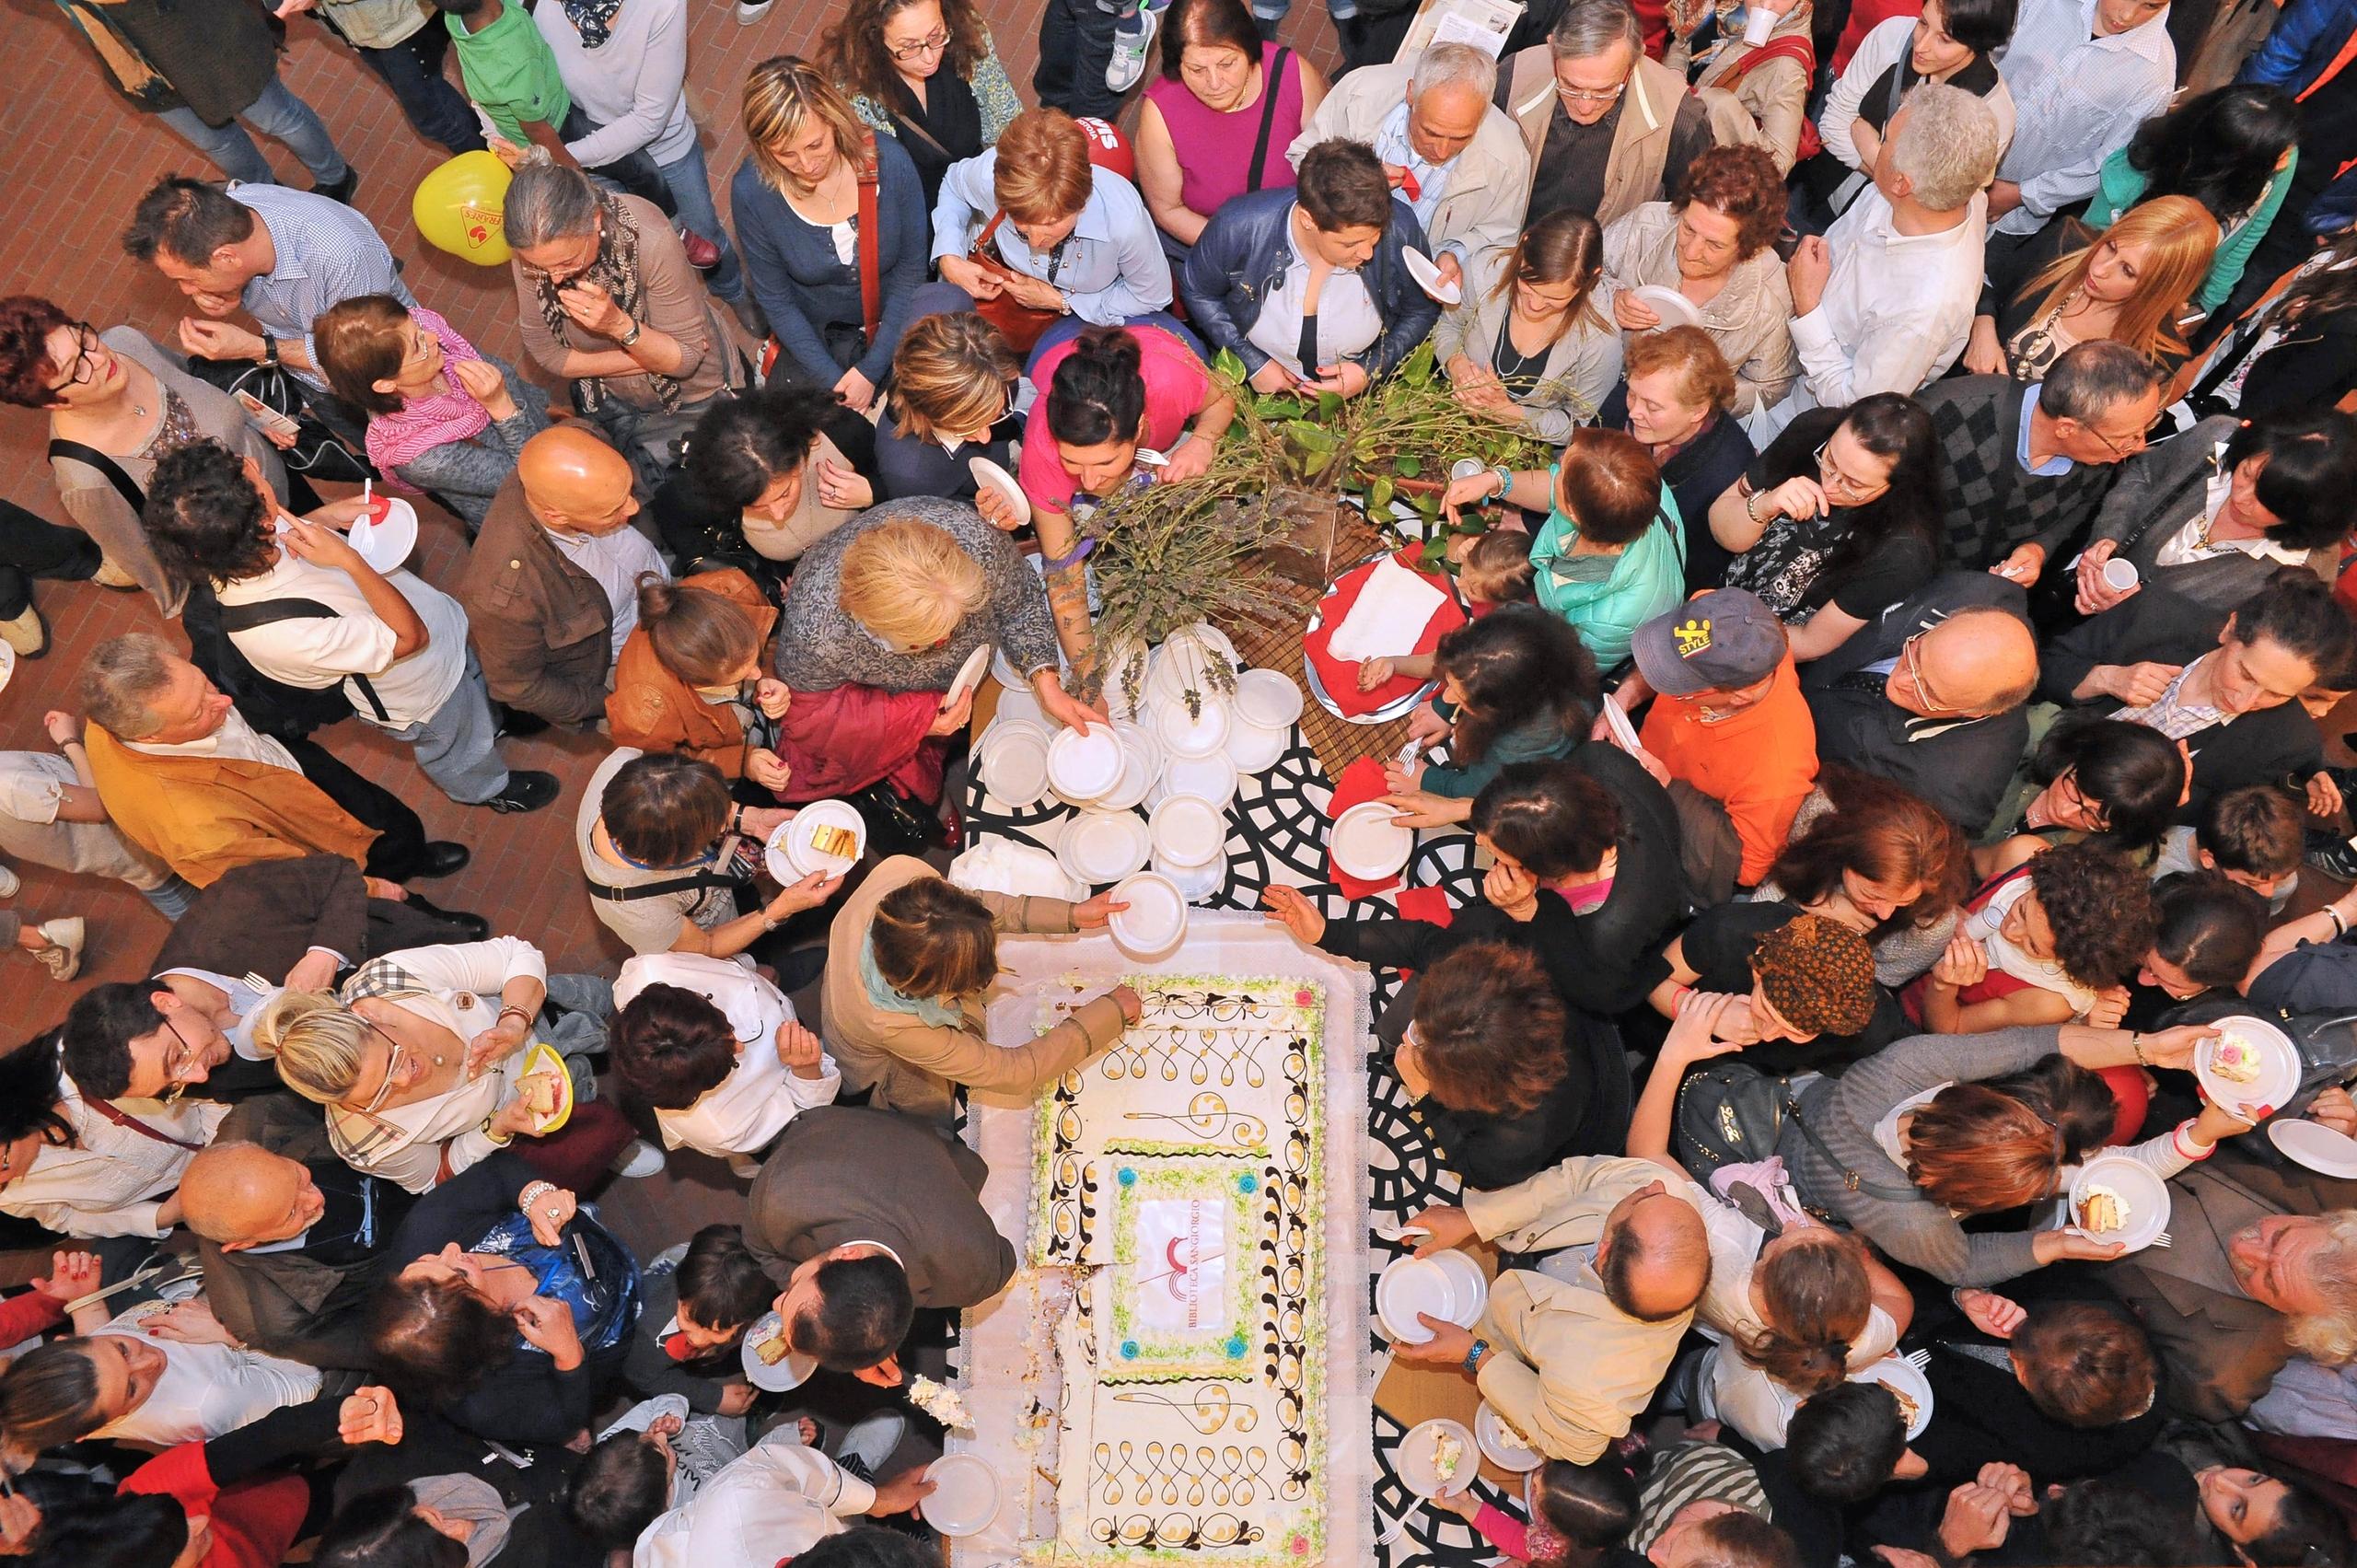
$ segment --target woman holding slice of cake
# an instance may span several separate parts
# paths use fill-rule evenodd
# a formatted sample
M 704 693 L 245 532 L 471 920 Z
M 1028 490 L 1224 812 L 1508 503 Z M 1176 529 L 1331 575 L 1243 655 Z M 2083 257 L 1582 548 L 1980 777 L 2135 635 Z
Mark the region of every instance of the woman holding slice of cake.
M 608 981 L 581 974 L 550 977 L 540 950 L 516 937 L 420 948 L 382 957 L 361 967 L 337 993 L 288 990 L 274 996 L 253 1016 L 253 1038 L 291 1089 L 323 1107 L 334 1152 L 354 1168 L 424 1193 L 523 1135 L 519 1155 L 538 1172 L 569 1190 L 590 1186 L 611 1165 L 637 1177 L 660 1168 L 660 1154 L 634 1140 L 628 1121 L 609 1104 L 576 1104 L 559 1128 L 548 1125 L 573 1095 L 561 1072 L 519 1054 L 536 1038 L 561 1057 L 583 1056 L 603 1048 L 612 996 Z

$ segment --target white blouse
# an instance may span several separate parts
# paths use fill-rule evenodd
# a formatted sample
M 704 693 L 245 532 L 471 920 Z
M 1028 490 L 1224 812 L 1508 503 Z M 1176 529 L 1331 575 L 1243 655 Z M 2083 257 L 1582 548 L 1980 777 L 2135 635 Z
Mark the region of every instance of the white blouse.
M 682 952 L 639 955 L 625 962 L 614 985 L 614 1005 L 619 1013 L 651 984 L 671 984 L 702 995 L 726 1015 L 738 1042 L 736 1066 L 725 1079 L 687 1108 L 655 1111 L 666 1148 L 689 1147 L 718 1157 L 754 1153 L 767 1146 L 799 1111 L 832 1102 L 841 1088 L 841 1074 L 832 1056 L 821 1052 L 819 1077 L 802 1077 L 782 1065 L 774 1044 L 778 1028 L 795 1016 L 790 1001 L 779 988 L 732 959 Z
M 280 1408 L 307 1402 L 319 1393 L 320 1369 L 257 1352 L 220 1344 L 180 1342 L 148 1336 L 141 1326 L 143 1317 L 123 1316 L 96 1331 L 99 1334 L 134 1339 L 165 1355 L 166 1368 L 149 1395 L 138 1407 L 94 1432 L 93 1436 L 168 1447 L 182 1442 L 209 1440 L 238 1429 Z

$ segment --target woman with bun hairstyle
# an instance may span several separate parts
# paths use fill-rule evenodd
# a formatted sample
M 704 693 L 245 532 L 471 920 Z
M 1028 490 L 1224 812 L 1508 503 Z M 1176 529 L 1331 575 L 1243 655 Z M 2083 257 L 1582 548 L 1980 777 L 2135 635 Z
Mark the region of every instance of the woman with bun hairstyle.
M 677 751 L 711 763 L 731 781 L 743 780 L 768 792 L 785 788 L 789 772 L 772 747 L 774 722 L 784 716 L 792 700 L 783 682 L 762 673 L 777 611 L 745 573 L 723 568 L 668 583 L 647 573 L 638 583 L 638 621 L 618 657 L 606 712 L 612 744 L 649 751 Z
M 1136 482 L 1177 482 L 1201 476 L 1209 467 L 1215 446 L 1234 417 L 1236 405 L 1185 342 L 1157 326 L 1093 327 L 1041 354 L 1030 372 L 1039 394 L 1026 424 L 1019 480 L 1034 508 L 1069 513 L 1077 496 L 1104 501 Z M 1159 466 L 1138 459 L 1142 447 L 1162 455 Z

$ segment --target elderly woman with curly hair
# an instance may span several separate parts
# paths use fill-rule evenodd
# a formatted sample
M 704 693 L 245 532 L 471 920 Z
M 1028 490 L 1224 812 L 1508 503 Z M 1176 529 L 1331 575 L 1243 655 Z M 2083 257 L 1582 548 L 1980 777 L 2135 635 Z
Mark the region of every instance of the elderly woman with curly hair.
M 2119 855 L 2089 842 L 2051 847 L 1991 881 L 1966 905 L 1967 918 L 1932 972 L 1906 993 L 1910 1015 L 1937 1033 L 1972 1033 L 2013 1026 L 2084 1021 L 2107 1028 L 2122 1017 L 2129 997 L 2126 988 L 2153 943 L 2157 918 L 2146 875 Z
M 1737 376 L 1734 412 L 1740 416 L 1780 401 L 1800 374 L 1789 324 L 1794 311 L 1783 264 L 1771 247 L 1783 226 L 1787 196 L 1773 157 L 1758 146 L 1711 147 L 1689 163 L 1671 202 L 1643 203 L 1608 226 L 1604 234 L 1604 275 L 1596 291 L 1596 306 L 1632 335 L 1680 323 L 1630 293 L 1640 286 L 1659 286 L 1678 293 L 1690 308 L 1683 319 L 1708 331 Z

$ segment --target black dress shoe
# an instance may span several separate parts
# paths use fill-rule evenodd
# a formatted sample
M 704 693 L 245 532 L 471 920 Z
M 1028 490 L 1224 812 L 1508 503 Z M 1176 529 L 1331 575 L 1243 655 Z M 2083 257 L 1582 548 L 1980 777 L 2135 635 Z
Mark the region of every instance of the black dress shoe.
M 487 939 L 491 933 L 491 926 L 486 918 L 473 912 L 445 911 L 413 892 L 403 902 L 412 911 L 439 921 L 452 927 L 463 941 L 473 942 Z
M 471 859 L 470 850 L 465 845 L 449 841 L 430 841 L 424 847 L 421 867 L 411 875 L 414 878 L 436 878 L 450 876 L 466 866 Z
M 497 733 L 507 737 L 525 738 L 543 733 L 551 727 L 551 721 L 541 715 L 494 703 Z
M 557 799 L 561 792 L 559 782 L 552 772 L 528 770 L 511 770 L 509 783 L 503 791 L 482 803 L 491 809 L 505 814 L 529 812 L 548 805 Z
M 342 180 L 331 183 L 314 183 L 311 192 L 349 205 L 355 192 L 359 177 L 356 168 L 350 165 L 347 159 L 347 172 Z

